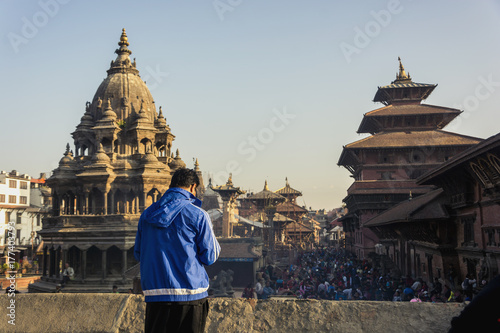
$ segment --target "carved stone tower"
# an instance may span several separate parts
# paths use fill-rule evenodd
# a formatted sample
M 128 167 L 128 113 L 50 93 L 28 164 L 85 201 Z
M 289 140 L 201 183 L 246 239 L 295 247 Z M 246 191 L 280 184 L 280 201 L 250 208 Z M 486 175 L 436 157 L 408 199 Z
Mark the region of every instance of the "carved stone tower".
M 46 183 L 52 188 L 54 216 L 45 220 L 41 233 L 44 243 L 43 280 L 48 281 L 60 281 L 60 268 L 67 262 L 75 269 L 76 277 L 72 285 L 77 286 L 78 282 L 106 286 L 110 284 L 127 283 L 124 272 L 135 263 L 133 248 L 138 220 L 141 212 L 152 203 L 159 199 L 169 186 L 172 174 L 179 168 L 186 166 L 177 150 L 175 158 L 172 152 L 172 143 L 175 137 L 168 126 L 161 107 L 157 110 L 153 97 L 139 74 L 135 59 L 131 62 L 128 38 L 124 28 L 116 52 L 117 56 L 107 71 L 107 76 L 98 88 L 91 102 L 87 102 L 84 114 L 72 135 L 74 140 L 75 154 L 71 151 L 68 143 L 64 156 Z M 202 176 L 197 162 L 197 172 Z

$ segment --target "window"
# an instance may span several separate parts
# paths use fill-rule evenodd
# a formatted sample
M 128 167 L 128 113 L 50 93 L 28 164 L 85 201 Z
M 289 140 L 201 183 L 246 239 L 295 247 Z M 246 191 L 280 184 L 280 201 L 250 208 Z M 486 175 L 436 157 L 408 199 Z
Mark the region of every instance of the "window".
M 5 203 L 5 194 L 0 194 L 0 203 Z
M 9 203 L 14 204 L 17 202 L 16 196 L 14 195 L 9 195 Z
M 22 213 L 17 213 L 16 223 L 19 224 L 23 223 L 22 222 Z
M 462 246 L 477 246 L 474 241 L 474 228 L 475 216 L 467 216 L 469 217 L 464 217 L 460 219 L 460 220 L 463 225 L 464 241 L 463 240 Z
M 470 166 L 473 171 L 479 179 L 483 185 L 483 186 L 490 185 L 491 183 L 484 170 L 478 165 L 474 163 L 470 162 Z
M 40 226 L 41 224 L 41 216 L 39 213 L 37 216 L 37 224 L 35 225 Z
M 10 215 L 11 213 L 7 211 L 5 213 L 5 222 L 7 225 L 10 221 Z M 6 237 L 5 239 L 7 239 Z
M 496 246 L 495 237 L 495 231 L 494 229 L 490 229 L 485 231 L 487 235 L 487 241 L 488 239 L 487 245 L 490 246 Z
M 21 236 L 21 229 L 17 229 L 16 232 L 16 237 L 20 242 Z
M 20 196 L 20 204 L 27 204 L 27 197 L 25 196 Z
M 28 188 L 27 184 L 29 183 L 26 182 L 20 182 L 20 189 L 26 189 Z
M 17 186 L 17 181 L 15 180 L 9 180 L 9 188 L 16 188 Z

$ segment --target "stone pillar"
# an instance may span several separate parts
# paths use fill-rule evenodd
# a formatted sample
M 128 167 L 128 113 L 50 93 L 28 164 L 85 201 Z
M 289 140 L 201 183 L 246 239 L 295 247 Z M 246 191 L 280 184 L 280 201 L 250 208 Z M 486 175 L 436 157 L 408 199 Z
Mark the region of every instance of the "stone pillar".
M 89 193 L 87 192 L 85 192 L 85 201 L 84 205 L 85 205 L 84 209 L 84 213 L 85 215 L 89 214 L 89 208 L 88 210 L 89 204 Z
M 49 253 L 49 269 L 48 273 L 49 277 L 54 277 L 55 273 L 55 250 L 52 248 L 50 248 Z
M 96 213 L 96 205 L 95 194 L 94 196 L 93 194 L 91 199 L 92 205 L 91 214 L 95 215 Z
M 275 215 L 276 209 L 276 208 L 271 206 L 267 208 L 266 209 L 266 214 L 268 218 L 268 225 L 270 226 L 269 231 L 269 247 L 271 255 L 271 257 L 274 261 L 274 259 L 275 235 L 275 229 L 274 222 L 273 220 Z
M 102 250 L 102 278 L 105 279 L 106 279 L 107 275 L 107 265 L 106 261 L 107 257 L 107 250 Z
M 108 213 L 108 192 L 104 192 L 104 215 L 107 215 Z
M 64 194 L 61 198 L 60 203 L 59 210 L 60 208 L 60 215 L 66 215 L 65 209 L 66 203 L 66 202 Z
M 231 204 L 229 200 L 224 200 L 223 203 L 223 208 L 222 229 L 222 237 L 224 238 L 228 238 L 232 236 L 231 232 L 230 223 Z
M 81 215 L 81 194 L 77 193 L 75 196 L 75 214 L 77 215 Z
M 70 215 L 75 215 L 76 213 L 77 208 L 76 203 L 77 199 L 75 193 L 71 198 L 71 208 Z
M 147 192 L 143 192 L 142 195 L 142 205 L 140 207 L 140 211 L 142 212 L 146 209 L 147 199 Z
M 48 258 L 48 251 L 47 247 L 44 247 L 43 252 L 42 272 L 43 277 L 44 276 L 48 276 L 47 275 Z
M 60 273 L 61 273 L 60 269 L 61 255 L 61 249 L 59 248 L 55 251 L 56 264 L 55 266 L 56 272 L 55 276 L 58 278 L 60 277 Z
M 110 214 L 114 214 L 118 211 L 116 209 L 117 203 L 115 201 L 115 193 L 113 191 L 109 191 L 110 195 L 111 207 Z
M 127 249 L 123 249 L 122 252 L 122 276 L 124 280 L 125 278 L 125 273 L 127 269 Z
M 85 280 L 86 278 L 87 259 L 87 249 L 81 251 L 81 255 L 82 271 L 82 280 Z
M 62 266 L 63 270 L 65 267 L 65 263 L 68 262 L 67 253 L 68 255 L 68 251 L 69 250 L 65 249 L 63 250 L 62 251 Z

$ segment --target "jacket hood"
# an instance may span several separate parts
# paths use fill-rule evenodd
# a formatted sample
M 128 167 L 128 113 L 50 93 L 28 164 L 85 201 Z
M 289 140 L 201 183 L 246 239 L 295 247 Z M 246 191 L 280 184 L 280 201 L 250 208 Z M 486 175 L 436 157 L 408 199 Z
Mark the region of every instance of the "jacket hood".
M 201 201 L 189 192 L 181 188 L 174 187 L 167 190 L 160 200 L 152 204 L 146 211 L 145 221 L 158 227 L 167 228 L 182 210 L 185 207 L 191 203 L 201 208 Z

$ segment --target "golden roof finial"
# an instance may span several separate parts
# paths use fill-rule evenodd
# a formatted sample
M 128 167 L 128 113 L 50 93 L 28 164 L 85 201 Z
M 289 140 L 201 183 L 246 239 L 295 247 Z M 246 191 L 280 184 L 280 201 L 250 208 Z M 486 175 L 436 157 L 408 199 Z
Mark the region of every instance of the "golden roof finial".
M 265 182 L 264 191 L 270 191 L 267 183 L 267 179 Z
M 410 79 L 410 78 L 409 74 L 406 73 L 400 57 L 398 57 L 399 65 L 399 74 L 397 75 L 397 79 L 401 80 Z
M 125 27 L 124 29 L 123 27 L 122 32 L 120 39 L 120 42 L 118 43 L 120 46 L 124 45 L 129 46 L 128 39 L 127 35 L 126 34 Z
M 232 178 L 232 173 L 230 173 L 229 176 L 228 180 L 226 184 L 226 185 L 231 186 L 233 185 Z

